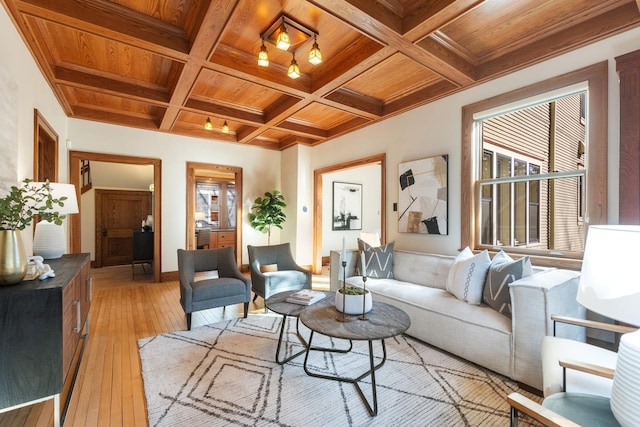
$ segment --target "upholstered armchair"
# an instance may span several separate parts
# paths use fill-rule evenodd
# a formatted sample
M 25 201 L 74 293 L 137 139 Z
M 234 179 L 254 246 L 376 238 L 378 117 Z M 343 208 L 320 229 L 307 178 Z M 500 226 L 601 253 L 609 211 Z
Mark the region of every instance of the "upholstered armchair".
M 247 317 L 249 304 L 251 297 L 251 281 L 239 271 L 235 259 L 233 247 L 224 248 L 201 250 L 188 250 L 178 249 L 178 264 L 180 287 L 180 302 L 187 317 L 187 327 L 190 331 L 192 312 L 240 303 L 244 303 L 244 317 Z M 217 270 L 217 274 L 206 275 L 197 273 L 213 272 Z
M 289 242 L 284 244 L 265 246 L 248 246 L 248 250 L 252 288 L 255 294 L 254 301 L 259 296 L 266 299 L 271 295 L 276 293 L 290 290 L 311 289 L 312 281 L 312 273 L 298 265 L 293 258 Z M 273 266 L 276 271 L 262 271 L 261 266 Z

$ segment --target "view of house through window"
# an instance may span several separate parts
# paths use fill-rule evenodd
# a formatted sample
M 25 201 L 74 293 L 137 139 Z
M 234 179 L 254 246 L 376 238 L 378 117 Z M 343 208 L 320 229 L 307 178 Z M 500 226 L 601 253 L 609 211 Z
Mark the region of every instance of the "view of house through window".
M 587 92 L 583 90 L 566 96 L 538 100 L 537 104 L 519 108 L 512 106 L 505 112 L 496 110 L 486 117 L 476 118 L 477 143 L 481 144 L 479 169 L 481 182 L 478 194 L 480 210 L 478 220 L 480 245 L 566 251 L 583 251 L 584 230 L 583 214 L 585 147 L 587 143 L 585 127 L 588 120 L 585 104 Z M 559 172 L 553 179 L 545 175 Z

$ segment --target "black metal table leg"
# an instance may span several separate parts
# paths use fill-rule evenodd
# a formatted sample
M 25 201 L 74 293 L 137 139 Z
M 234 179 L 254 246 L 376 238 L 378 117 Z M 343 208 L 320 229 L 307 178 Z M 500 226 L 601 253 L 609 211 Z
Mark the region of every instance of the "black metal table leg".
M 280 351 L 283 337 L 286 326 L 287 316 L 283 315 L 277 347 L 276 352 L 276 362 L 281 365 L 286 363 L 289 361 L 305 352 L 308 346 L 307 342 L 304 338 L 299 331 L 299 318 L 296 318 L 296 334 L 300 342 L 303 346 L 303 349 L 296 353 L 280 361 Z
M 381 361 L 378 365 L 374 365 L 373 340 L 368 340 L 369 354 L 370 369 L 357 377 L 352 378 L 328 375 L 315 373 L 310 371 L 307 366 L 308 358 L 311 351 L 328 351 L 324 348 L 312 347 L 312 343 L 314 332 L 311 331 L 308 345 L 303 366 L 305 371 L 309 376 L 337 381 L 346 382 L 353 384 L 371 416 L 376 416 L 378 411 L 377 394 L 375 376 L 375 370 L 379 369 L 386 361 L 387 356 L 386 347 L 383 338 L 381 341 L 383 352 L 383 357 Z M 368 375 L 370 375 L 371 379 L 373 407 L 368 401 L 358 382 Z

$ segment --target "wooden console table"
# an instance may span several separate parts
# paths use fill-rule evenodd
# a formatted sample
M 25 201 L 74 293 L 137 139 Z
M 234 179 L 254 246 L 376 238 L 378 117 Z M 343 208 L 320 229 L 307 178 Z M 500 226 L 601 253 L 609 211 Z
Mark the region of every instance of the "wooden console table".
M 84 344 L 89 332 L 88 318 L 91 296 L 90 257 L 87 253 L 65 255 L 59 259 L 45 261 L 54 270 L 56 277 L 43 280 L 24 281 L 17 285 L 0 287 L 0 385 L 0 413 L 46 400 L 54 398 L 54 426 L 59 427 L 64 417 L 84 348 Z

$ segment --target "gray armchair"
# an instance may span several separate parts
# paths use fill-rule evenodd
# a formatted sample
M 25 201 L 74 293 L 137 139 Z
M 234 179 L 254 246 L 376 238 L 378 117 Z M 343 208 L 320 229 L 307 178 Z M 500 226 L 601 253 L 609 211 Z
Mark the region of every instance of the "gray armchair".
M 283 244 L 267 246 L 254 246 L 248 245 L 249 266 L 252 284 L 252 288 L 255 294 L 253 301 L 259 296 L 266 299 L 271 295 L 276 293 L 290 290 L 311 289 L 312 279 L 312 273 L 298 265 L 293 258 L 289 242 Z M 270 271 L 262 272 L 260 266 L 274 265 L 277 271 Z
M 187 317 L 187 328 L 191 330 L 191 317 L 193 312 L 213 308 L 240 303 L 244 303 L 244 317 L 247 317 L 249 304 L 251 297 L 251 281 L 239 271 L 235 259 L 233 247 L 203 250 L 188 250 L 178 249 L 178 263 L 180 287 L 180 301 Z M 204 278 L 200 280 L 196 280 L 196 273 L 213 271 L 218 270 L 218 278 Z

